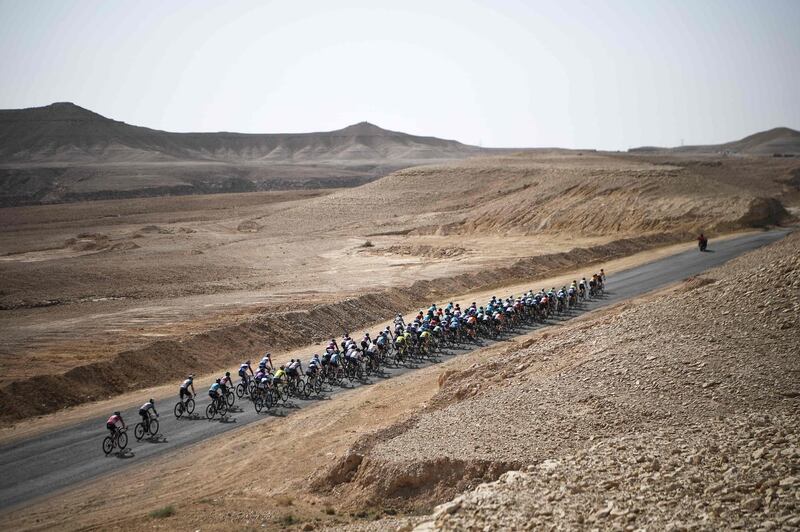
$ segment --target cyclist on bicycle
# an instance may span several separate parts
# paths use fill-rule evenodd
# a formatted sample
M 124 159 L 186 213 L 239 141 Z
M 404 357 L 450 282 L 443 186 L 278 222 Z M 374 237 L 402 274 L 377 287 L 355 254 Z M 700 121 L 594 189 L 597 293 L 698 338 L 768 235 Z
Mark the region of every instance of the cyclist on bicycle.
M 216 380 L 209 389 L 208 394 L 212 401 L 212 403 L 216 403 L 222 396 L 221 378 Z
M 118 429 L 127 429 L 126 425 L 119 411 L 115 411 L 113 414 L 107 421 L 106 427 L 110 432 L 112 439 Z
M 321 369 L 322 363 L 318 354 L 314 354 L 310 360 L 307 368 L 305 374 L 310 378 L 312 377 Z
M 219 382 L 222 395 L 228 395 L 228 387 L 232 385 L 232 381 L 231 376 L 229 371 L 228 370 L 222 378 L 216 380 Z
M 179 390 L 179 401 L 185 405 L 184 396 L 190 398 L 196 396 L 195 391 L 193 387 L 193 381 L 194 375 L 190 374 L 182 384 Z
M 260 361 L 258 367 L 261 370 L 266 370 L 270 371 L 274 370 L 274 368 L 271 359 L 271 353 L 267 352 L 264 356 Z
M 300 375 L 302 371 L 302 362 L 298 359 L 292 359 L 286 369 L 287 378 L 290 378 L 296 382 L 300 381 Z
M 276 385 L 280 383 L 286 376 L 287 375 L 285 366 L 281 365 L 279 369 L 275 372 L 272 378 L 273 385 Z
M 142 419 L 142 423 L 144 427 L 146 432 L 150 433 L 150 411 L 152 410 L 156 417 L 159 417 L 154 404 L 154 399 L 150 398 L 149 401 L 142 405 L 139 410 L 139 414 Z
M 241 378 L 246 388 L 249 383 L 249 376 L 254 376 L 254 373 L 252 369 L 250 360 L 247 360 L 245 363 L 241 364 L 238 373 Z M 248 377 L 248 370 L 250 374 Z

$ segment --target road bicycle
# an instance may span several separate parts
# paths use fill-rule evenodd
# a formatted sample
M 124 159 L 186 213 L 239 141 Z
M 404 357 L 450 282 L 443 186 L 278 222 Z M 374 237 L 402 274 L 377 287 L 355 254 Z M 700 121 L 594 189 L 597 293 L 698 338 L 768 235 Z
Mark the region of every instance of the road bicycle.
M 113 435 L 106 436 L 103 441 L 102 445 L 104 453 L 108 456 L 116 446 L 121 452 L 127 447 L 128 439 L 126 429 L 122 428 L 118 428 Z
M 227 401 L 221 396 L 214 399 L 206 408 L 205 414 L 207 419 L 212 420 L 218 413 L 221 419 L 227 414 L 228 410 L 228 406 Z
M 195 402 L 192 397 L 188 397 L 185 402 L 180 400 L 175 404 L 174 410 L 174 414 L 176 418 L 181 418 L 184 413 L 190 415 L 194 412 L 195 406 Z
M 148 420 L 147 427 L 141 422 L 137 423 L 134 430 L 134 435 L 138 441 L 142 439 L 146 434 L 152 437 L 158 435 L 159 423 L 157 418 L 152 417 L 152 415 L 148 414 L 149 418 Z

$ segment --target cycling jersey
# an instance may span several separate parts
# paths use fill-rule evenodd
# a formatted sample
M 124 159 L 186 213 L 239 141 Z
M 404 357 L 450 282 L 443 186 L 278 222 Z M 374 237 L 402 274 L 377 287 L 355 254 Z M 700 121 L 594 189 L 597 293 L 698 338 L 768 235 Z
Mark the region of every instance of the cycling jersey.
M 286 372 L 282 369 L 278 369 L 275 373 L 273 377 L 273 380 L 278 380 L 285 376 L 286 374 Z
M 121 426 L 122 424 L 122 419 L 121 417 L 116 415 L 112 415 L 107 421 L 107 427 L 108 425 Z
M 140 408 L 139 412 L 147 412 L 151 410 L 155 411 L 154 403 L 148 402 L 143 405 Z
M 214 396 L 215 396 L 219 393 L 220 389 L 220 384 L 215 382 L 211 386 L 209 390 L 209 395 Z
M 193 381 L 192 379 L 186 379 L 182 384 L 180 387 L 182 389 L 188 389 L 189 386 L 192 385 Z

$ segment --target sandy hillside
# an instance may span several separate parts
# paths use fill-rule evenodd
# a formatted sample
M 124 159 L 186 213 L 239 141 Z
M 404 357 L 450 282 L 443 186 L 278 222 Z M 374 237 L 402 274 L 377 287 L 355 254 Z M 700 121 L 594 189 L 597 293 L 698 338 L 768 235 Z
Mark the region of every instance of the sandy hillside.
M 441 390 L 416 417 L 361 440 L 317 485 L 349 507 L 377 505 L 422 509 L 455 498 L 435 511 L 422 529 L 483 530 L 552 526 L 558 529 L 593 528 L 794 528 L 798 526 L 799 461 L 800 335 L 800 234 L 795 233 L 783 241 L 746 255 L 645 303 L 633 304 L 616 314 L 576 324 L 504 352 L 492 360 L 440 375 Z M 500 480 L 457 495 L 463 488 L 500 476 Z

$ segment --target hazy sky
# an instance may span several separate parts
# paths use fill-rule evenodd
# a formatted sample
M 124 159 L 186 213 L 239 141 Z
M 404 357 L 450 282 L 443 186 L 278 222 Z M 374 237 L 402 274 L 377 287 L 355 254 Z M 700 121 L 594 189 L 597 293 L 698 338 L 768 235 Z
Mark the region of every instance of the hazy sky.
M 623 149 L 633 146 L 722 142 L 780 125 L 800 129 L 800 0 L 720 1 L 427 1 L 224 1 L 0 0 L 0 109 L 36 106 L 68 100 L 114 119 L 169 131 L 295 132 L 332 130 L 365 120 L 393 130 L 444 137 L 487 146 L 551 146 Z

